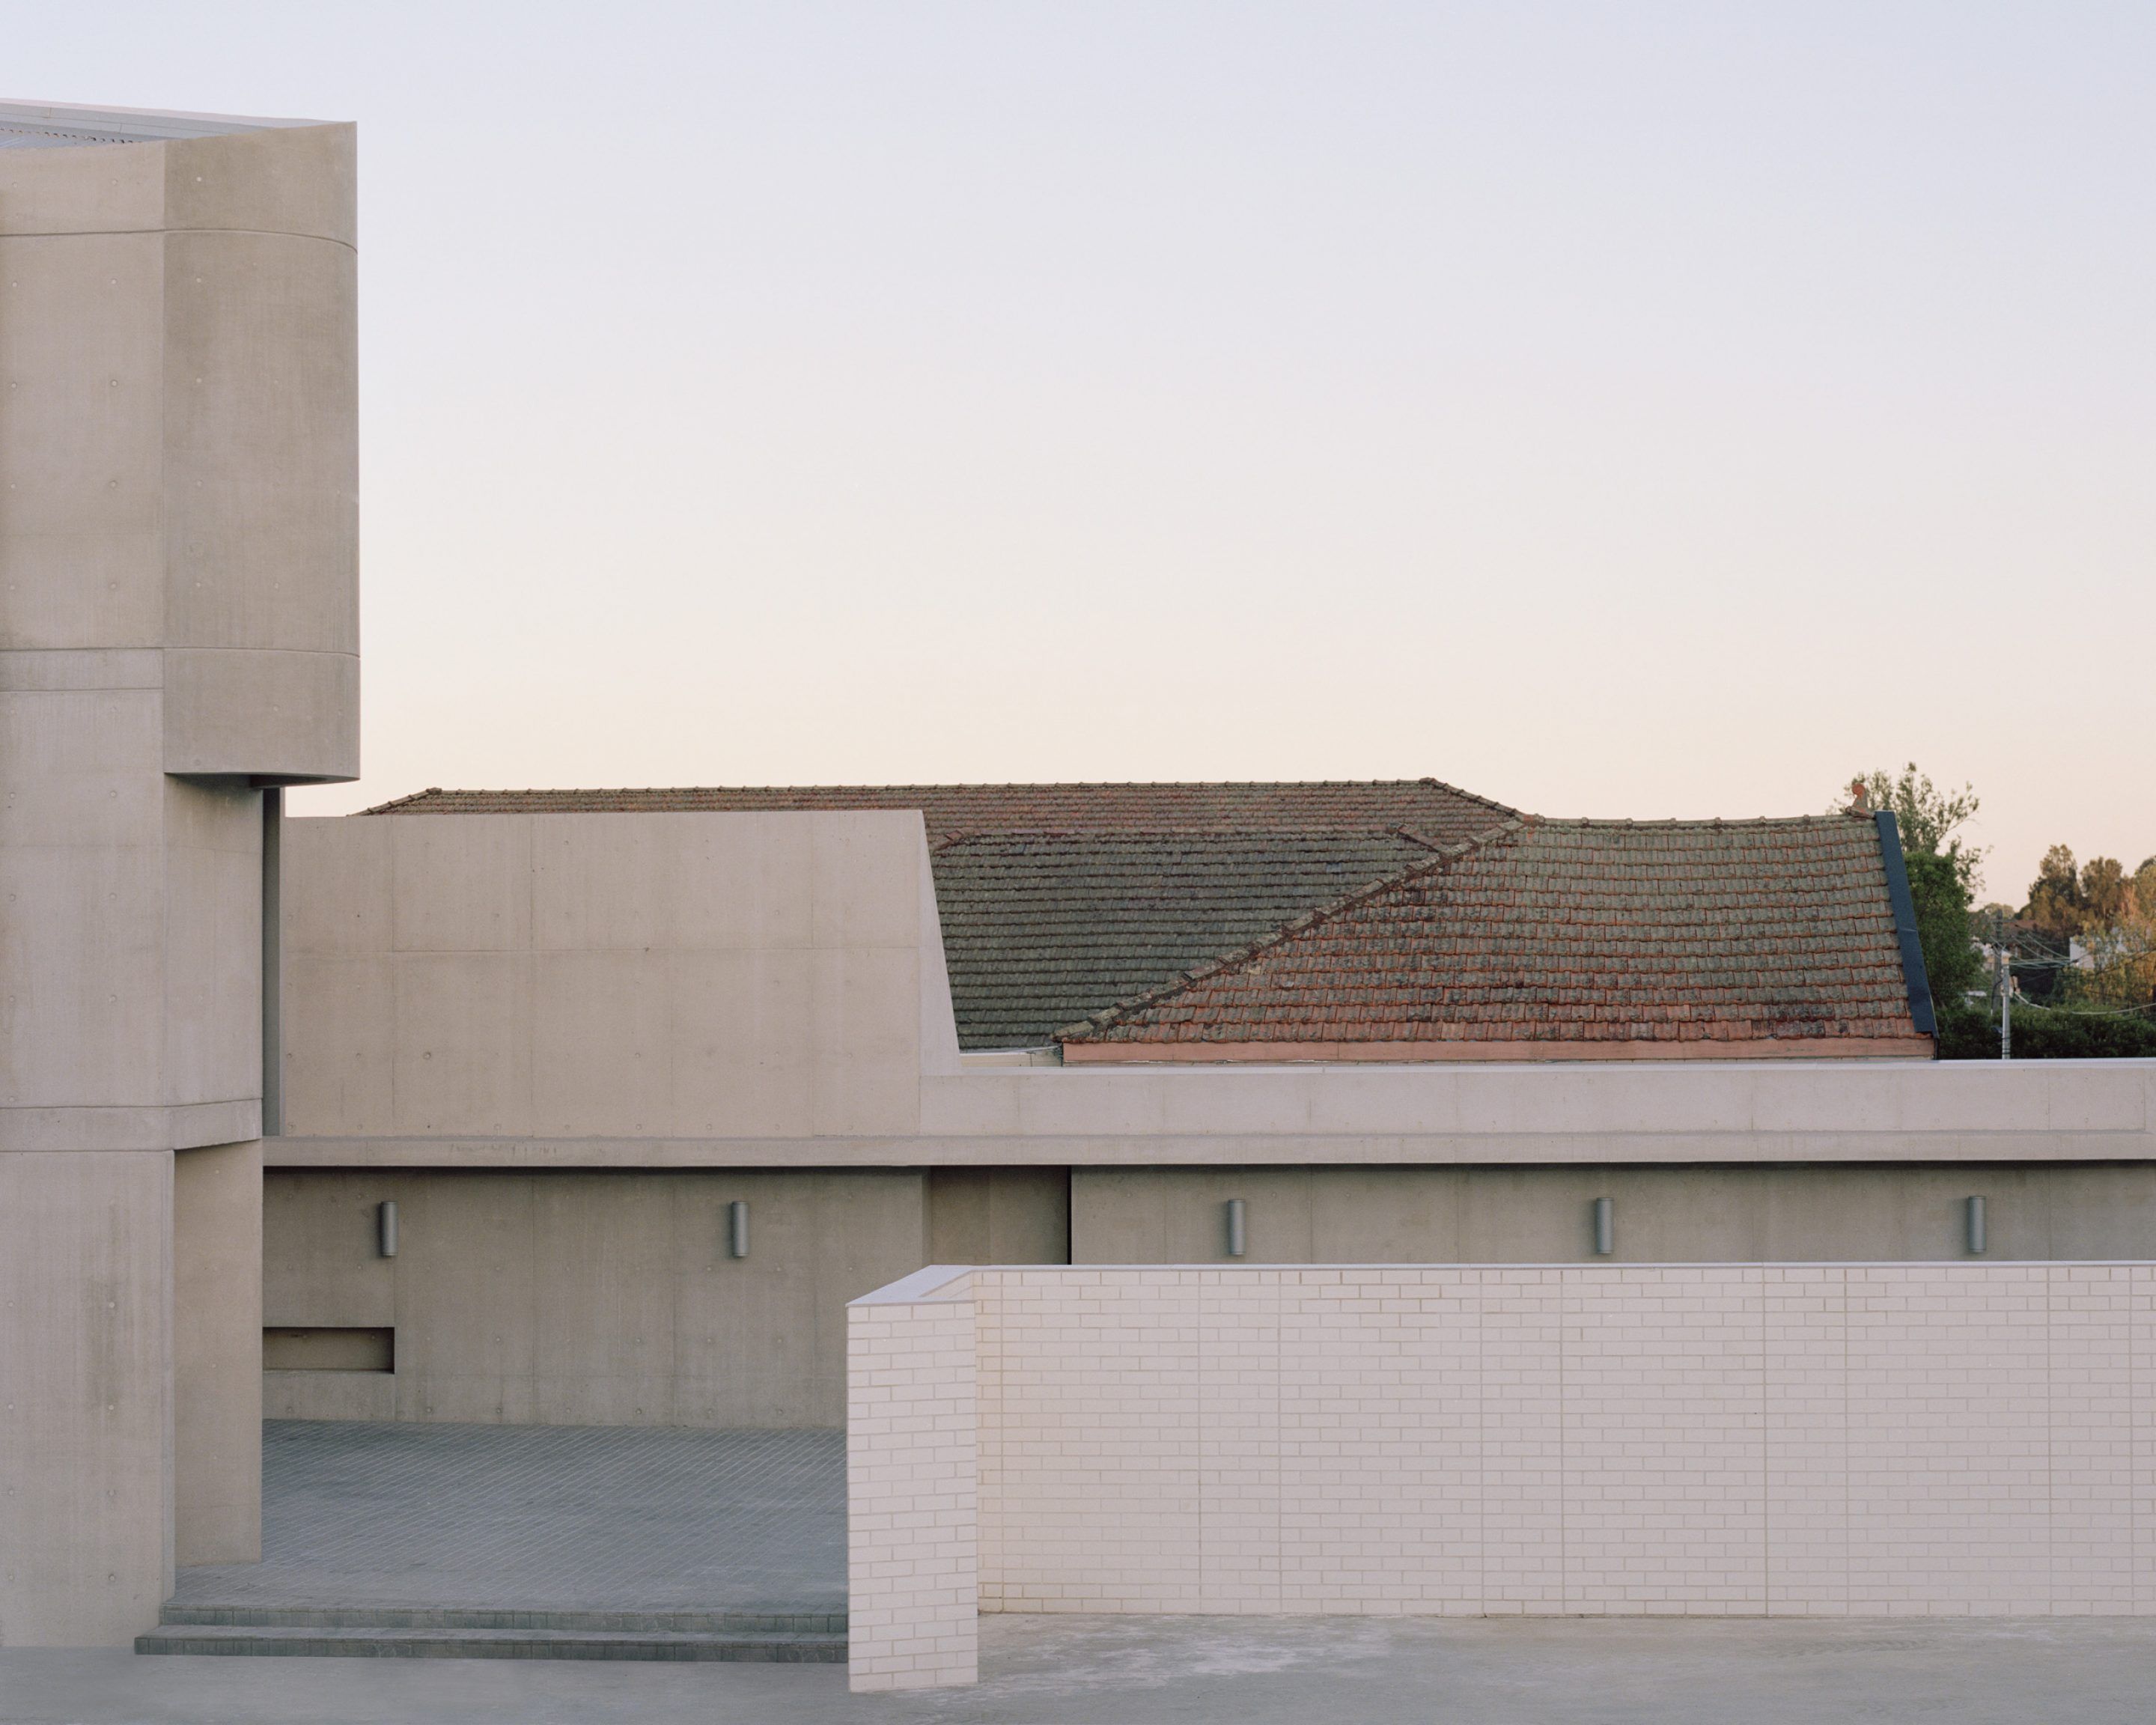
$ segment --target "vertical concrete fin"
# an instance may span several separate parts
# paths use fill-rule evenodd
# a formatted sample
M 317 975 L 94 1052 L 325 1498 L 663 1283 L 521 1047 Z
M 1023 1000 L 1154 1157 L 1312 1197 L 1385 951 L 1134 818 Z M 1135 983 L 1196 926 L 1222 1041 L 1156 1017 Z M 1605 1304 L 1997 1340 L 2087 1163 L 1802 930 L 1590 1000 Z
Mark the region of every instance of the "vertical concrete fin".
M 262 1055 L 261 1134 L 266 1137 L 283 1135 L 283 1091 L 281 848 L 283 790 L 275 786 L 264 789 L 261 879 L 261 1016 Z

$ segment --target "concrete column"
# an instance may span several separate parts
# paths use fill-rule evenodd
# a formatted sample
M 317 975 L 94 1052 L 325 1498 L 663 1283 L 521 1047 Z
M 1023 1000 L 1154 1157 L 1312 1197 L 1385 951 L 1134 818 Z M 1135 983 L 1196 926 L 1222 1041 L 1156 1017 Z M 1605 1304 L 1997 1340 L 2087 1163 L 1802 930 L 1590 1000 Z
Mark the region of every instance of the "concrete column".
M 175 1158 L 173 1200 L 174 1498 L 176 1562 L 183 1563 L 258 1562 L 261 1548 L 262 1289 L 262 1158 L 259 1141 L 178 1152 Z
M 168 1152 L 0 1153 L 0 1646 L 125 1645 L 154 1621 L 172 1580 L 171 1345 L 172 1157 Z

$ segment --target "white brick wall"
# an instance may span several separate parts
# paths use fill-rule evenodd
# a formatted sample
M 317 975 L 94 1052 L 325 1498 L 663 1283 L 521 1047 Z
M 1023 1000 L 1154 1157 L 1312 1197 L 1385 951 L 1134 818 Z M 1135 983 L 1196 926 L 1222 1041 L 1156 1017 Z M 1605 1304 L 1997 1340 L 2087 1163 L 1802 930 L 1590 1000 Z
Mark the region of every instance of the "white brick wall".
M 971 1684 L 977 1673 L 978 1563 L 975 1306 L 967 1272 L 923 1271 L 849 1307 L 848 1485 L 850 1680 L 855 1692 Z
M 978 1408 L 978 1595 L 980 1610 L 1254 1613 L 1893 1615 L 2156 1613 L 2156 1265 L 1931 1265 L 1011 1268 L 941 1273 L 940 1301 L 854 1307 L 854 1623 L 855 1686 L 969 1680 L 974 1499 L 948 1487 L 974 1461 L 950 1410 Z M 952 1504 L 948 1524 L 918 1519 L 928 1502 Z

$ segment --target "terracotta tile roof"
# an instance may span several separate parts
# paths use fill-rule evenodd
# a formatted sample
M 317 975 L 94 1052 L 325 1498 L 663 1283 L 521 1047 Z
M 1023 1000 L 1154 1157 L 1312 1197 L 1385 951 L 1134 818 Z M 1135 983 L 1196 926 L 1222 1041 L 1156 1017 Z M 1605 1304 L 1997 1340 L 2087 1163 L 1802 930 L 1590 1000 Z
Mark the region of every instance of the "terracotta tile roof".
M 1507 1049 L 1537 1058 L 1556 1054 L 1828 1052 L 1919 1050 L 1877 827 L 1870 819 L 1831 816 L 1779 820 L 1654 823 L 1522 819 L 1302 917 L 1246 948 L 1065 1030 L 1065 1058 L 1292 1057 L 1432 1057 Z
M 1303 834 L 988 834 L 944 844 L 932 855 L 947 962 L 962 1048 L 981 1049 L 1046 1045 L 1072 1018 L 1101 1009 L 1272 932 L 1293 917 L 1399 873 L 1434 854 L 1428 845 L 1394 834 L 1340 831 Z
M 1173 783 L 773 787 L 475 791 L 433 788 L 362 812 L 414 814 L 921 809 L 932 839 L 988 833 L 1094 833 L 1230 834 L 1411 831 L 1441 845 L 1468 837 L 1515 811 L 1432 778 L 1373 782 Z

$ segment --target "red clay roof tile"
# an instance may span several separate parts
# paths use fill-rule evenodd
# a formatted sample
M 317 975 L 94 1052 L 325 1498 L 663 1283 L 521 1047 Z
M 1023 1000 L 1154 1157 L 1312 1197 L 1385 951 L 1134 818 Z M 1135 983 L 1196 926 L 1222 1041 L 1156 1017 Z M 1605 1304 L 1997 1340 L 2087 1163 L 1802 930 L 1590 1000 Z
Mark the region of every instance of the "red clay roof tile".
M 1064 1030 L 1065 1048 L 1087 1045 L 1222 1045 L 1755 1043 L 1819 1038 L 1909 1041 L 1916 1037 L 1876 829 L 1870 820 L 1833 816 L 1744 822 L 1517 821 L 1297 921 L 1250 947 Z

